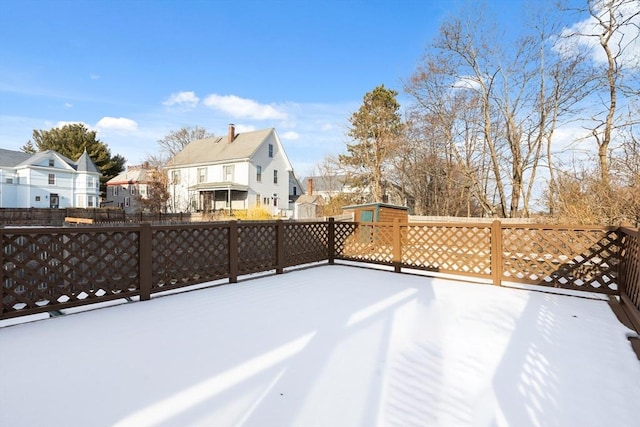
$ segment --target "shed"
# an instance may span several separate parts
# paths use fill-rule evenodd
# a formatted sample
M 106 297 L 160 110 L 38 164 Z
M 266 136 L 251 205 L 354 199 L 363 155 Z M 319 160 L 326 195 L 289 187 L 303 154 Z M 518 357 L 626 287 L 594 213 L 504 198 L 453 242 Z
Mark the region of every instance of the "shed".
M 396 219 L 398 219 L 402 222 L 408 222 L 408 207 L 381 203 L 368 203 L 370 204 L 353 205 L 343 207 L 343 213 L 352 213 L 355 221 L 362 222 L 392 222 Z

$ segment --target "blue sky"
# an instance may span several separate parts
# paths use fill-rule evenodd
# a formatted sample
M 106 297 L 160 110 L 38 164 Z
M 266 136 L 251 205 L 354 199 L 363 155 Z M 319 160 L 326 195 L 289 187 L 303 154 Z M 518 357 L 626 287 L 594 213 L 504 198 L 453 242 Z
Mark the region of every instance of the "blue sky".
M 69 122 L 81 122 L 98 131 L 98 137 L 110 147 L 112 154 L 121 154 L 133 165 L 158 151 L 157 139 L 183 126 L 201 126 L 216 134 L 225 134 L 228 123 L 235 123 L 239 131 L 276 127 L 297 174 L 304 177 L 325 155 L 341 153 L 347 140 L 345 131 L 350 114 L 359 108 L 363 95 L 381 83 L 402 93 L 402 81 L 411 75 L 428 45 L 436 35 L 441 21 L 458 10 L 464 2 L 440 0 L 329 0 L 147 1 L 5 0 L 0 3 L 0 147 L 17 150 L 29 140 L 34 129 L 47 129 Z M 489 10 L 498 22 L 516 27 L 526 12 L 525 1 L 517 0 L 488 1 Z

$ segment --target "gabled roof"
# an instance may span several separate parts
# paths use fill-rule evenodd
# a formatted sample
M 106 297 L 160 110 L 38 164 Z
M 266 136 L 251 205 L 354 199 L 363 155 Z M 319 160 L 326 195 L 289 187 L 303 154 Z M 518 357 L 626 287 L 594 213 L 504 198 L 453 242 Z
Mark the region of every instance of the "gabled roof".
M 190 143 L 167 163 L 165 167 L 189 166 L 203 164 L 246 159 L 250 158 L 275 129 L 269 128 L 267 129 L 240 133 L 235 136 L 233 142 L 229 143 L 227 137 L 212 137 L 194 141 Z
M 0 149 L 0 166 L 17 168 L 20 167 L 37 165 L 43 161 L 55 157 L 63 164 L 72 169 L 81 172 L 101 173 L 87 154 L 86 150 L 80 157 L 76 163 L 69 158 L 53 150 L 47 150 L 33 154 L 10 150 Z
M 0 148 L 0 167 L 14 167 L 21 163 L 30 158 L 33 154 L 26 153 L 19 151 L 9 150 Z
M 133 169 L 127 169 L 126 171 L 122 172 L 113 178 L 106 182 L 107 185 L 121 185 L 125 184 L 146 183 L 149 181 L 150 175 L 149 170 L 144 168 L 137 168 Z
M 296 199 L 295 203 L 299 205 L 303 204 L 324 205 L 325 203 L 324 199 L 322 196 L 314 194 L 315 195 L 302 194 L 304 195 L 302 195 Z
M 345 184 L 347 179 L 346 175 L 326 175 L 322 176 L 314 176 L 306 177 L 303 181 L 304 188 L 308 188 L 308 182 L 311 178 L 313 186 L 313 191 L 320 191 L 329 192 L 334 191 L 334 192 L 342 190 Z
M 19 164 L 18 166 L 31 166 L 38 165 L 42 160 L 49 159 L 53 156 L 57 157 L 61 162 L 65 164 L 71 169 L 75 169 L 76 166 L 74 161 L 63 155 L 53 150 L 47 150 L 33 154 L 27 159 Z

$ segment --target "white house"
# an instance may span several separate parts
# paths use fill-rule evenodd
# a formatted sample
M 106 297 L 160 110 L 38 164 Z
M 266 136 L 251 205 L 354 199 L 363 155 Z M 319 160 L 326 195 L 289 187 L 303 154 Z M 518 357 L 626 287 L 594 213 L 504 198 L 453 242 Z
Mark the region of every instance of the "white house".
M 227 136 L 207 138 L 191 142 L 165 165 L 169 181 L 170 207 L 174 212 L 195 211 L 243 210 L 258 207 L 262 207 L 274 215 L 292 216 L 294 199 L 301 194 L 300 184 L 295 175 L 293 169 L 275 129 L 273 128 L 235 134 L 235 126 L 230 124 Z
M 99 206 L 100 189 L 99 191 L 101 173 L 85 151 L 76 162 L 52 150 L 31 154 L 4 149 L 0 149 L 0 207 L 8 208 L 12 207 L 23 208 L 63 208 L 72 207 L 91 208 Z

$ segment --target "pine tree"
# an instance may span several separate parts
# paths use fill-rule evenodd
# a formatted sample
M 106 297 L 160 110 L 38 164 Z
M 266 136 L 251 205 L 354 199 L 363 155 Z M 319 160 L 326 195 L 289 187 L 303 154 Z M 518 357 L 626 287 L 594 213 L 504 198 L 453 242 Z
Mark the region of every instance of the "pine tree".
M 350 118 L 351 127 L 349 128 L 348 135 L 354 142 L 347 145 L 348 154 L 340 155 L 340 161 L 350 172 L 351 185 L 369 190 L 371 202 L 382 202 L 385 194 L 385 175 L 388 164 L 401 140 L 403 126 L 399 112 L 400 105 L 396 99 L 398 92 L 388 89 L 381 85 L 365 95 L 361 106 L 358 111 L 352 114 Z

